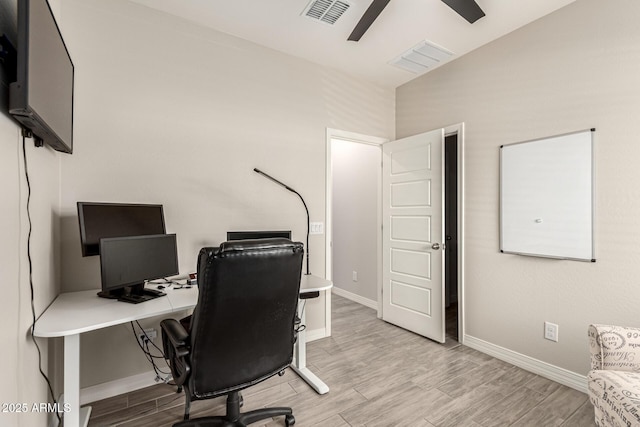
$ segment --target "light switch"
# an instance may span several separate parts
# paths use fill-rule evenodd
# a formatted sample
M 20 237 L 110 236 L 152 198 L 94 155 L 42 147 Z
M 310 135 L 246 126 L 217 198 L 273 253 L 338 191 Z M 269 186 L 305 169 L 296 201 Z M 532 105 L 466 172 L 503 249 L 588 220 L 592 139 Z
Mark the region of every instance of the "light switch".
M 324 226 L 323 222 L 310 222 L 310 234 L 324 234 Z

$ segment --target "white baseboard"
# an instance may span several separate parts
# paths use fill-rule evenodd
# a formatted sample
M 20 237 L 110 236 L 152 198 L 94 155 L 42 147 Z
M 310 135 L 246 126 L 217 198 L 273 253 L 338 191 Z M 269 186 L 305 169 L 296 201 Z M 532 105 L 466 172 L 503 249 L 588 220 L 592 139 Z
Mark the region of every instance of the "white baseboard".
M 306 341 L 307 343 L 313 341 L 324 338 L 328 336 L 326 333 L 326 328 L 317 328 L 319 329 L 310 330 L 306 331 Z
M 588 390 L 586 376 L 582 375 L 516 352 L 485 341 L 469 335 L 464 335 L 463 344 L 467 346 L 536 374 L 572 388 L 586 394 Z
M 370 308 L 376 310 L 378 309 L 378 305 L 377 301 L 366 298 L 356 294 L 334 286 L 331 290 L 333 294 L 335 294 L 355 302 Z
M 81 405 L 108 398 L 157 384 L 155 380 L 156 376 L 155 372 L 151 370 L 143 373 L 84 388 L 80 390 L 80 401 Z

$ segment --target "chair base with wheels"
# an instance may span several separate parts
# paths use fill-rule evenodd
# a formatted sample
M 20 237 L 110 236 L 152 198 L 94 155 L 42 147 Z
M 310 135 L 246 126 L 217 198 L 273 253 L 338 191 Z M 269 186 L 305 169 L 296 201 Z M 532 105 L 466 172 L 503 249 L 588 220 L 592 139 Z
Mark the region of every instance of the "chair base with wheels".
M 227 412 L 225 416 L 214 416 L 182 421 L 173 425 L 173 427 L 243 427 L 260 420 L 285 415 L 285 426 L 293 426 L 295 423 L 295 419 L 292 413 L 292 409 L 287 407 L 274 407 L 258 409 L 244 413 L 240 413 L 241 402 L 242 400 L 239 392 L 233 392 L 228 395 L 226 404 L 227 408 Z

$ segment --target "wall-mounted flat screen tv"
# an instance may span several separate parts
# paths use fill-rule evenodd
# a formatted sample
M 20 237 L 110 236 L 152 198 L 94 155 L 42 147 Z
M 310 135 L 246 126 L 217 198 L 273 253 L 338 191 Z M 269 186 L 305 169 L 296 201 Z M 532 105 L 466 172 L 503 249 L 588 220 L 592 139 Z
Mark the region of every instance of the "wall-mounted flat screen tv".
M 17 81 L 10 84 L 10 92 L 9 111 L 21 124 L 32 132 L 36 140 L 36 145 L 47 144 L 59 152 L 72 153 L 73 147 L 73 110 L 74 88 L 74 66 L 49 4 L 47 0 L 18 0 Z

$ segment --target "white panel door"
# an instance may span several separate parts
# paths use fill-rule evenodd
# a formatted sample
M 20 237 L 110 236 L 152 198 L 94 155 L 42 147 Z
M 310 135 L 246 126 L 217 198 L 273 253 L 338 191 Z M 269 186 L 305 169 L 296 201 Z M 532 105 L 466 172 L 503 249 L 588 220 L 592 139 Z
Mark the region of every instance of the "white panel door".
M 445 338 L 444 303 L 443 250 L 444 219 L 443 212 L 443 156 L 444 128 L 383 144 L 383 299 L 382 316 L 384 320 L 444 344 Z

